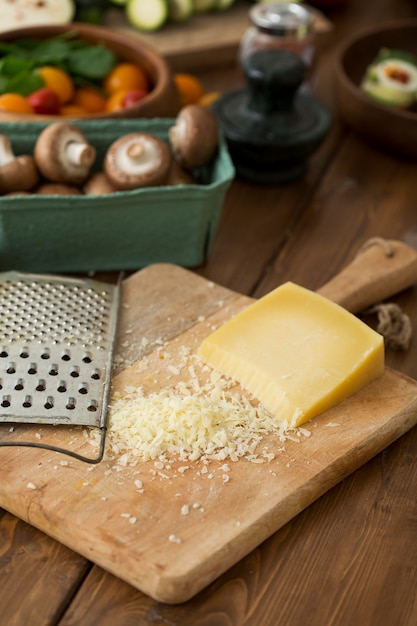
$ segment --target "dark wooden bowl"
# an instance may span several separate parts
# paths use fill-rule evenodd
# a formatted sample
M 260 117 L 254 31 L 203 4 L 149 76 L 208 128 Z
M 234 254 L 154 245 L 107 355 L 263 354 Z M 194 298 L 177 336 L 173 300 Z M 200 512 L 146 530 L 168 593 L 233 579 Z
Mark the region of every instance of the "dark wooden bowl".
M 93 44 L 102 43 L 112 50 L 121 60 L 136 63 L 144 68 L 150 77 L 153 87 L 151 92 L 144 98 L 130 107 L 119 111 L 89 115 L 87 119 L 175 117 L 180 107 L 179 96 L 170 70 L 164 59 L 154 50 L 137 37 L 104 27 L 81 23 L 73 23 L 68 25 L 36 26 L 11 30 L 0 35 L 0 41 L 9 42 L 24 38 L 45 39 L 75 31 L 80 38 Z M 62 120 L 63 118 L 59 116 L 17 114 L 0 111 L 0 121 L 37 121 Z
M 368 66 L 373 60 L 381 48 L 386 47 L 411 52 L 417 56 L 417 20 L 403 20 L 388 23 L 373 28 L 351 38 L 340 49 L 336 59 L 335 82 L 338 109 L 344 121 L 358 133 L 378 147 L 412 159 L 417 159 L 417 111 L 403 110 L 377 102 L 365 94 L 359 87 Z

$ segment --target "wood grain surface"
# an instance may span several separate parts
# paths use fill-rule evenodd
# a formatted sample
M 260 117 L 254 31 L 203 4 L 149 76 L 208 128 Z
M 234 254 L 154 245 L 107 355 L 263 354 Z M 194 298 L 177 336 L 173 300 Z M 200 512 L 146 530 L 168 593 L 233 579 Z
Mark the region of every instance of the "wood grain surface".
M 334 626 L 414 626 L 417 622 L 417 499 L 417 430 L 416 426 L 323 495 L 185 604 L 168 605 L 157 601 L 0 508 L 0 626 L 160 626 Z M 403 241 L 417 249 L 416 210 L 417 185 L 416 164 L 373 148 L 340 122 L 334 99 L 334 55 L 340 45 L 355 32 L 392 20 L 417 17 L 414 0 L 348 0 L 343 7 L 326 11 L 335 28 L 327 35 L 310 82 L 313 93 L 330 108 L 334 117 L 332 132 L 310 162 L 307 176 L 294 184 L 282 186 L 256 186 L 236 179 L 228 193 L 216 237 L 208 259 L 195 273 L 235 291 L 257 298 L 286 280 L 292 280 L 312 289 L 318 289 L 355 258 L 360 248 L 369 238 L 378 237 Z M 412 286 L 391 298 L 410 316 L 414 339 L 407 351 L 387 350 L 387 365 L 417 380 L 417 285 Z M 212 65 L 193 66 L 207 90 L 226 91 L 243 87 L 242 71 L 228 56 Z M 103 275 L 103 280 L 116 281 L 114 275 Z
M 284 443 L 273 433 L 264 440 L 268 451 L 277 454 L 270 462 L 254 463 L 244 459 L 226 466 L 224 461 L 212 461 L 205 473 L 201 461 L 185 463 L 174 459 L 170 464 L 140 460 L 136 466 L 124 466 L 118 455 L 93 466 L 36 449 L 8 448 L 0 450 L 0 504 L 4 508 L 155 599 L 169 603 L 179 603 L 190 599 L 320 496 L 412 427 L 417 422 L 417 382 L 388 369 L 382 377 L 351 398 L 305 425 L 310 436 L 302 433 Z M 195 353 L 202 340 L 211 330 L 250 303 L 252 299 L 229 291 L 174 265 L 153 265 L 135 274 L 125 281 L 119 333 L 118 372 L 113 381 L 113 389 L 123 394 L 127 388 L 142 386 L 146 393 L 171 387 L 180 380 L 186 380 L 188 370 L 182 363 L 184 346 Z M 89 446 L 78 429 L 37 427 L 11 433 L 3 425 L 2 438 L 35 437 L 66 448 L 73 442 L 76 450 L 85 453 Z M 136 362 L 129 365 L 131 348 L 137 356 L 146 337 L 146 367 Z M 182 506 L 189 506 L 190 515 L 181 515 Z M 134 481 L 139 477 L 144 489 L 139 491 Z M 159 349 L 164 344 L 164 361 Z

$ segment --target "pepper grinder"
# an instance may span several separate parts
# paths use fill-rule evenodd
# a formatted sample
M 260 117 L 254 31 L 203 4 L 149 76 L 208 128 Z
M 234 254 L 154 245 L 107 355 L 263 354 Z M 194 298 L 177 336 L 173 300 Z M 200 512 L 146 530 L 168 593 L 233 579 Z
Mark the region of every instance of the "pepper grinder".
M 306 172 L 308 159 L 318 147 L 328 132 L 331 125 L 331 116 L 327 109 L 311 95 L 300 89 L 306 73 L 306 65 L 298 55 L 287 50 L 265 49 L 253 53 L 244 60 L 243 68 L 247 82 L 247 88 L 225 94 L 211 106 L 218 120 L 219 126 L 226 140 L 231 158 L 234 164 L 237 176 L 257 183 L 281 183 L 293 181 L 303 176 Z

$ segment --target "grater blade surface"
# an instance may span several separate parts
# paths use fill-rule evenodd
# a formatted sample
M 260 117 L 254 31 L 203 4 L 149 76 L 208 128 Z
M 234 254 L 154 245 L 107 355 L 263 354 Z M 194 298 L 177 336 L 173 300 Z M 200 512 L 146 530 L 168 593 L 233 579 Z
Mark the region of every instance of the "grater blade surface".
M 45 424 L 59 424 L 104 427 L 106 422 L 116 328 L 120 296 L 120 285 L 113 285 L 94 280 L 68 277 L 30 274 L 15 272 L 0 273 L 0 423 Z

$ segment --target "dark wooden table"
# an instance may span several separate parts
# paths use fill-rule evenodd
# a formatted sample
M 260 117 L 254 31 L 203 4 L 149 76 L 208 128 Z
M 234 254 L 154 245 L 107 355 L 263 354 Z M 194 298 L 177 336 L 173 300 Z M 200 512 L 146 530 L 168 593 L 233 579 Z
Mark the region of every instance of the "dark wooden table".
M 148 625 L 189 626 L 416 626 L 417 620 L 417 431 L 416 427 L 323 496 L 187 604 L 171 606 L 158 603 L 8 513 L 0 509 L 0 626 L 133 626 Z M 350 261 L 363 243 L 372 237 L 397 239 L 417 248 L 417 164 L 380 152 L 365 143 L 339 122 L 333 96 L 333 54 L 345 37 L 362 27 L 396 18 L 417 17 L 417 4 L 412 0 L 350 1 L 345 8 L 328 14 L 335 27 L 325 38 L 312 82 L 313 91 L 334 111 L 334 129 L 311 162 L 307 175 L 297 183 L 280 186 L 259 186 L 236 180 L 228 193 L 218 232 L 207 262 L 195 272 L 232 289 L 258 298 L 288 278 L 314 290 L 322 285 Z M 208 89 L 230 90 L 242 84 L 241 72 L 235 65 L 201 71 L 201 78 Z M 407 351 L 387 351 L 387 365 L 417 379 L 417 338 Z M 417 333 L 417 288 L 410 288 L 393 298 L 411 318 Z

